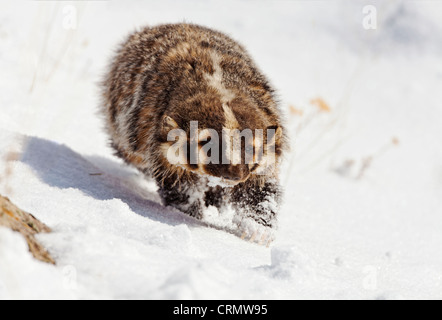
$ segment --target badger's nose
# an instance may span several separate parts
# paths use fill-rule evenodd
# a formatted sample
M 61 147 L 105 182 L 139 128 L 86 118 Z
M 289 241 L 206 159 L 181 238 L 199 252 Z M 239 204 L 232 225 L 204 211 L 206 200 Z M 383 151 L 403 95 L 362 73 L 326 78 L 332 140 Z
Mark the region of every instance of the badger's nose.
M 224 179 L 232 181 L 239 181 L 243 179 L 247 174 L 244 169 L 240 166 L 231 166 L 227 171 L 222 174 L 224 175 L 222 175 Z

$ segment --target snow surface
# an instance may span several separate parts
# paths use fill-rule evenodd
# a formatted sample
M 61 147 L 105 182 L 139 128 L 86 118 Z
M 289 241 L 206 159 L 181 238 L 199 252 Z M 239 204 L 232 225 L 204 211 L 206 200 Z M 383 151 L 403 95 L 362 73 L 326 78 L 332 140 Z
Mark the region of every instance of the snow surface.
M 370 1 L 378 10 L 377 30 L 367 30 L 362 27 L 364 1 L 190 1 L 80 1 L 1 1 L 0 6 L 0 192 L 51 227 L 54 232 L 38 236 L 58 262 L 55 267 L 31 259 L 22 236 L 0 227 L 0 298 L 141 299 L 442 299 L 442 125 L 442 27 L 442 1 Z M 180 21 L 194 22 L 225 31 L 244 44 L 278 90 L 292 137 L 292 153 L 287 156 L 282 173 L 286 194 L 275 242 L 268 248 L 245 242 L 217 226 L 217 213 L 210 209 L 205 221 L 198 222 L 174 210 L 161 206 L 153 184 L 112 156 L 97 112 L 99 100 L 97 84 L 116 45 L 129 32 L 143 25 Z M 310 101 L 320 98 L 323 111 Z

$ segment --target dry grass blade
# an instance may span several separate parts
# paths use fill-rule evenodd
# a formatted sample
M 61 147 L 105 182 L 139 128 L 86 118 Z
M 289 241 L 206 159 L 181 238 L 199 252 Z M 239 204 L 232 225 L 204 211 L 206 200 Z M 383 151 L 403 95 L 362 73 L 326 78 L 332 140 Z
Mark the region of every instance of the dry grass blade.
M 55 262 L 48 252 L 35 238 L 35 234 L 42 232 L 51 232 L 50 228 L 42 223 L 29 213 L 23 211 L 17 207 L 7 198 L 0 195 L 0 225 L 11 229 L 22 234 L 25 238 L 28 244 L 30 251 L 36 259 L 48 263 L 55 264 Z

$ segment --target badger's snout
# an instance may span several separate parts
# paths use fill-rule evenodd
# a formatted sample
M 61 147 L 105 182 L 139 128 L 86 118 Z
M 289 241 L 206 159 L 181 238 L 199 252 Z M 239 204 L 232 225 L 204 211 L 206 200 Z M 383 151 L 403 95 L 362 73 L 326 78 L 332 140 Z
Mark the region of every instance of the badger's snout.
M 220 178 L 233 184 L 235 184 L 246 181 L 250 174 L 250 172 L 247 165 L 243 164 L 236 165 L 212 164 L 208 164 L 205 169 L 206 173 L 212 176 Z

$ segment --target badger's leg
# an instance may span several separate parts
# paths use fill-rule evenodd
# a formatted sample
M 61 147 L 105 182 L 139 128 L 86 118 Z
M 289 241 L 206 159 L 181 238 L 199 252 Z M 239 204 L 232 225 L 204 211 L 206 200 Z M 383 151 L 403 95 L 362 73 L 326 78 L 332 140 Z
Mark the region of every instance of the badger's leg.
M 251 179 L 234 187 L 232 191 L 231 198 L 232 204 L 236 210 L 235 222 L 238 226 L 239 231 L 241 238 L 262 244 L 268 244 L 274 240 L 274 231 L 277 226 L 277 215 L 279 210 L 282 194 L 281 188 L 276 181 L 268 181 L 263 184 Z
M 179 177 L 171 177 L 164 180 L 158 181 L 157 179 L 157 184 L 159 188 L 158 192 L 163 201 L 163 205 L 173 207 L 195 218 L 202 219 L 203 197 L 197 195 L 201 193 L 196 187 L 194 183 L 184 182 L 177 183 Z
M 215 186 L 217 187 L 210 187 L 205 193 L 205 207 L 214 206 L 219 209 L 222 209 L 226 202 L 226 196 L 228 192 L 223 188 L 219 186 Z

